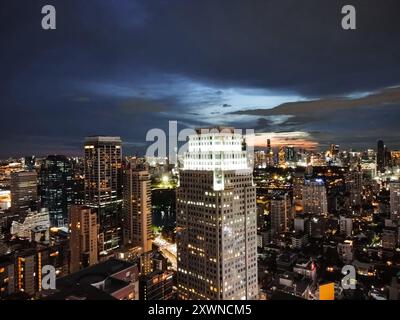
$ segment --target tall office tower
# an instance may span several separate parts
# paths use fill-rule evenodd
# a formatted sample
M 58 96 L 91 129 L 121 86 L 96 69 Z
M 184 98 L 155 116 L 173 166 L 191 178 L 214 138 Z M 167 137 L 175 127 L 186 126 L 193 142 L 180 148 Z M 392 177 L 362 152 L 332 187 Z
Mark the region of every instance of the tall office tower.
M 400 221 L 400 182 L 391 182 L 389 186 L 390 190 L 390 216 L 391 220 L 395 220 Z
M 100 226 L 99 243 L 99 251 L 103 254 L 107 254 L 112 250 L 119 247 L 121 239 L 121 222 L 122 200 L 120 196 L 121 188 L 121 170 L 122 158 L 121 141 L 120 137 L 94 136 L 85 138 L 85 162 L 84 166 L 85 178 L 85 204 L 96 209 Z
M 271 219 L 271 233 L 274 234 L 279 233 L 286 232 L 288 228 L 288 220 L 291 215 L 290 213 L 291 207 L 289 198 L 287 193 L 283 195 L 277 196 L 271 199 L 271 207 L 270 211 Z
M 124 244 L 130 244 L 140 246 L 144 252 L 151 250 L 152 245 L 151 241 L 152 233 L 151 190 L 151 183 L 148 169 L 145 164 L 137 164 L 135 158 L 129 162 L 124 170 L 123 181 L 124 188 L 123 193 L 123 213 L 124 217 L 123 228 L 123 240 Z
M 267 165 L 267 161 L 265 152 L 261 150 L 262 151 L 255 151 L 254 154 L 254 166 L 257 168 L 265 168 Z
M 15 172 L 11 174 L 11 208 L 14 212 L 22 214 L 31 209 L 36 209 L 38 200 L 37 187 L 37 173 L 34 171 L 24 171 L 20 172 Z
M 328 213 L 327 202 L 327 194 L 325 186 L 323 180 L 319 179 L 315 179 L 313 180 L 305 180 L 305 183 L 303 187 L 303 209 L 304 213 L 309 213 L 314 214 L 323 215 Z
M 295 173 L 293 175 L 293 198 L 295 202 L 301 201 L 302 197 L 302 193 L 305 177 L 305 172 L 303 171 L 295 171 Z
M 335 157 L 339 155 L 339 145 L 331 144 L 329 150 L 329 156 L 331 157 Z
M 341 216 L 339 218 L 339 228 L 341 233 L 347 235 L 345 236 L 350 236 L 352 235 L 353 227 L 353 222 L 351 217 Z
M 70 272 L 72 273 L 78 271 L 83 267 L 91 266 L 98 262 L 98 238 L 98 234 L 97 213 L 90 208 L 83 206 L 74 205 L 70 207 L 69 213 L 70 235 Z
M 26 170 L 30 171 L 34 170 L 36 161 L 36 159 L 34 155 L 30 155 L 32 156 L 25 156 L 24 159 L 24 163 Z
M 271 146 L 271 142 L 270 139 L 267 139 L 266 156 L 266 166 L 269 167 L 274 166 L 274 157 L 273 150 Z
M 345 180 L 346 188 L 349 193 L 350 203 L 351 208 L 357 207 L 361 207 L 362 203 L 363 181 L 363 173 L 360 171 L 351 171 L 346 175 Z
M 173 273 L 170 271 L 166 271 L 156 270 L 151 273 L 146 275 L 141 275 L 139 278 L 139 300 L 171 300 L 173 297 Z
M 385 168 L 385 146 L 383 141 L 381 140 L 379 140 L 377 144 L 377 170 L 380 172 L 384 172 Z
M 177 191 L 177 260 L 178 266 L 177 279 L 179 295 L 181 299 L 208 299 L 212 300 L 255 299 L 258 293 L 257 270 L 257 255 L 256 192 L 251 169 L 248 165 L 246 153 L 242 148 L 243 135 L 235 133 L 233 128 L 217 128 L 206 133 L 199 128 L 197 134 L 189 137 L 188 150 L 185 154 L 183 167 L 180 171 L 180 184 Z
M 285 160 L 288 162 L 295 162 L 297 160 L 295 148 L 292 146 L 287 146 L 285 149 Z
M 43 208 L 47 208 L 49 212 L 51 226 L 65 226 L 68 222 L 68 209 L 73 203 L 74 190 L 73 189 L 73 173 L 71 163 L 65 156 L 55 155 L 50 155 L 42 162 L 39 174 L 39 192 L 41 207 Z
M 278 157 L 278 166 L 281 168 L 285 168 L 286 166 L 286 156 L 285 147 L 283 146 L 279 146 Z

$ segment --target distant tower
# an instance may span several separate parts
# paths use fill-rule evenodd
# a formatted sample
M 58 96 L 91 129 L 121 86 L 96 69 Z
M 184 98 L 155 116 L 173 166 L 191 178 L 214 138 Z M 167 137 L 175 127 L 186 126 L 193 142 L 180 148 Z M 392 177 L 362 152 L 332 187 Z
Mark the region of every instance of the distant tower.
M 266 157 L 266 166 L 269 167 L 273 166 L 274 164 L 274 157 L 273 150 L 271 146 L 271 143 L 270 139 L 267 139 Z
M 25 213 L 29 209 L 37 209 L 38 200 L 37 187 L 37 173 L 34 171 L 23 171 L 21 172 L 15 172 L 11 174 L 11 209 L 15 212 L 21 214 Z
M 123 238 L 124 244 L 133 244 L 141 247 L 144 253 L 151 250 L 151 239 L 152 233 L 151 228 L 152 224 L 151 205 L 151 183 L 149 173 L 145 164 L 136 164 L 135 160 L 131 160 L 124 171 L 124 175 L 123 210 L 124 214 L 123 231 Z
M 78 271 L 84 267 L 90 266 L 98 262 L 98 253 L 97 244 L 98 228 L 96 212 L 91 210 L 91 208 L 83 206 L 77 206 L 75 205 L 70 208 L 69 216 L 70 232 L 70 272 L 72 273 Z
M 328 214 L 327 203 L 327 194 L 326 189 L 324 183 L 321 179 L 316 179 L 314 180 L 305 180 L 305 183 L 303 187 L 303 195 L 302 199 L 303 203 L 303 209 L 304 213 L 308 213 L 320 215 Z
M 399 221 L 400 219 L 400 182 L 391 182 L 389 186 L 390 190 L 390 219 L 395 220 Z
M 68 222 L 68 209 L 73 203 L 74 194 L 73 185 L 73 172 L 71 163 L 65 156 L 55 155 L 49 155 L 42 163 L 39 175 L 39 191 L 41 207 L 49 209 L 50 221 L 51 225 L 61 227 Z
M 286 167 L 286 153 L 284 145 L 279 147 L 278 158 L 278 163 L 279 167 L 284 168 Z
M 120 198 L 121 186 L 121 170 L 122 162 L 121 137 L 96 136 L 85 138 L 85 204 L 96 210 L 98 215 L 98 221 L 100 225 L 100 233 L 99 237 L 100 251 L 107 253 L 114 249 L 119 247 L 121 238 L 121 217 L 122 199 Z
M 291 216 L 290 212 L 291 208 L 290 201 L 287 193 L 282 196 L 275 197 L 271 201 L 271 208 L 270 212 L 271 218 L 271 230 L 273 234 L 279 233 L 286 232 L 288 228 L 288 220 Z
M 381 140 L 379 140 L 377 144 L 377 170 L 380 172 L 384 172 L 385 170 L 385 146 L 383 141 Z

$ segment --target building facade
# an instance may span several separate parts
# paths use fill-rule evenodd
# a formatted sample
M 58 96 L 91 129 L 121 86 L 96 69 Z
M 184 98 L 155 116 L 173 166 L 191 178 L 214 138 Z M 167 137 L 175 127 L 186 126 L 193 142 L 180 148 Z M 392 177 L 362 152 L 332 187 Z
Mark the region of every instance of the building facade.
M 243 149 L 243 139 L 240 134 L 236 134 L 232 128 L 225 128 L 222 132 L 213 130 L 209 133 L 205 133 L 198 130 L 198 134 L 189 137 L 189 147 L 184 159 L 184 165 L 180 173 L 180 179 L 177 194 L 177 243 L 178 265 L 177 280 L 180 299 L 208 299 L 212 300 L 255 299 L 258 294 L 257 271 L 257 256 L 256 191 L 253 182 L 252 169 L 248 165 L 246 153 Z
M 124 170 L 123 181 L 124 188 L 123 193 L 123 214 L 124 218 L 123 227 L 123 242 L 127 245 L 131 244 L 133 245 L 140 246 L 144 252 L 151 250 L 152 224 L 151 195 L 151 183 L 149 173 L 145 165 L 143 164 L 138 164 L 132 159 Z
M 80 206 L 75 206 L 75 205 L 70 208 L 69 220 L 70 218 L 70 272 L 78 272 L 81 268 L 96 264 L 98 260 L 98 231 L 97 214 L 90 207 Z
M 122 230 L 121 225 L 122 203 L 121 195 L 122 187 L 121 180 L 122 150 L 120 137 L 95 136 L 85 138 L 85 161 L 84 165 L 85 181 L 85 204 L 96 209 L 100 226 L 99 243 L 99 249 L 100 253 L 105 254 L 119 247 L 121 243 Z

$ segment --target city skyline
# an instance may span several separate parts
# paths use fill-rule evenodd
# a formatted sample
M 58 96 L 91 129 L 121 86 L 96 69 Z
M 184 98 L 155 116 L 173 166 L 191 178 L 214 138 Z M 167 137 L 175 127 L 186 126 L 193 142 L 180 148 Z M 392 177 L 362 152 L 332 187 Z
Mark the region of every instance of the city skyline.
M 400 0 L 84 0 L 2 0 L 0 6 L 0 34 L 3 44 L 0 54 L 0 300 L 129 301 L 135 318 L 243 315 L 253 317 L 270 313 L 271 300 L 323 301 L 400 300 Z M 102 304 L 98 310 L 119 311 Z M 319 314 L 310 309 L 304 315 Z M 295 317 L 302 313 L 295 307 Z
M 258 133 L 270 133 L 272 142 L 281 141 L 310 145 L 323 149 L 333 142 L 344 148 L 365 149 L 375 147 L 378 140 L 384 140 L 389 148 L 400 149 L 398 124 L 400 99 L 398 58 L 400 53 L 398 38 L 400 27 L 397 22 L 398 2 L 390 0 L 384 2 L 355 0 L 351 3 L 357 8 L 357 30 L 342 30 L 340 26 L 342 1 L 323 3 L 319 1 L 271 1 L 227 2 L 147 1 L 120 1 L 116 7 L 107 1 L 89 1 L 84 4 L 80 1 L 56 2 L 57 16 L 57 29 L 48 31 L 41 28 L 41 8 L 46 1 L 24 2 L 6 0 L 3 5 L 12 15 L 3 16 L 0 34 L 10 40 L 0 53 L 3 84 L 0 99 L 4 121 L 0 127 L 0 157 L 55 154 L 81 155 L 82 137 L 99 134 L 123 137 L 126 154 L 144 154 L 146 132 L 153 128 L 167 129 L 169 120 L 176 120 L 181 128 L 223 125 L 254 129 Z

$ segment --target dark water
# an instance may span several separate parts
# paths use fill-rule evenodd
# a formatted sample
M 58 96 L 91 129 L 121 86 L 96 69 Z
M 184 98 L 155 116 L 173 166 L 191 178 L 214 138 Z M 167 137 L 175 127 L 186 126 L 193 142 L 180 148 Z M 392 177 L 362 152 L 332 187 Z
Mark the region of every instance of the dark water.
M 152 211 L 153 225 L 160 227 L 163 226 L 175 226 L 176 220 L 176 210 L 175 206 L 176 200 L 176 189 L 153 189 L 152 192 Z

